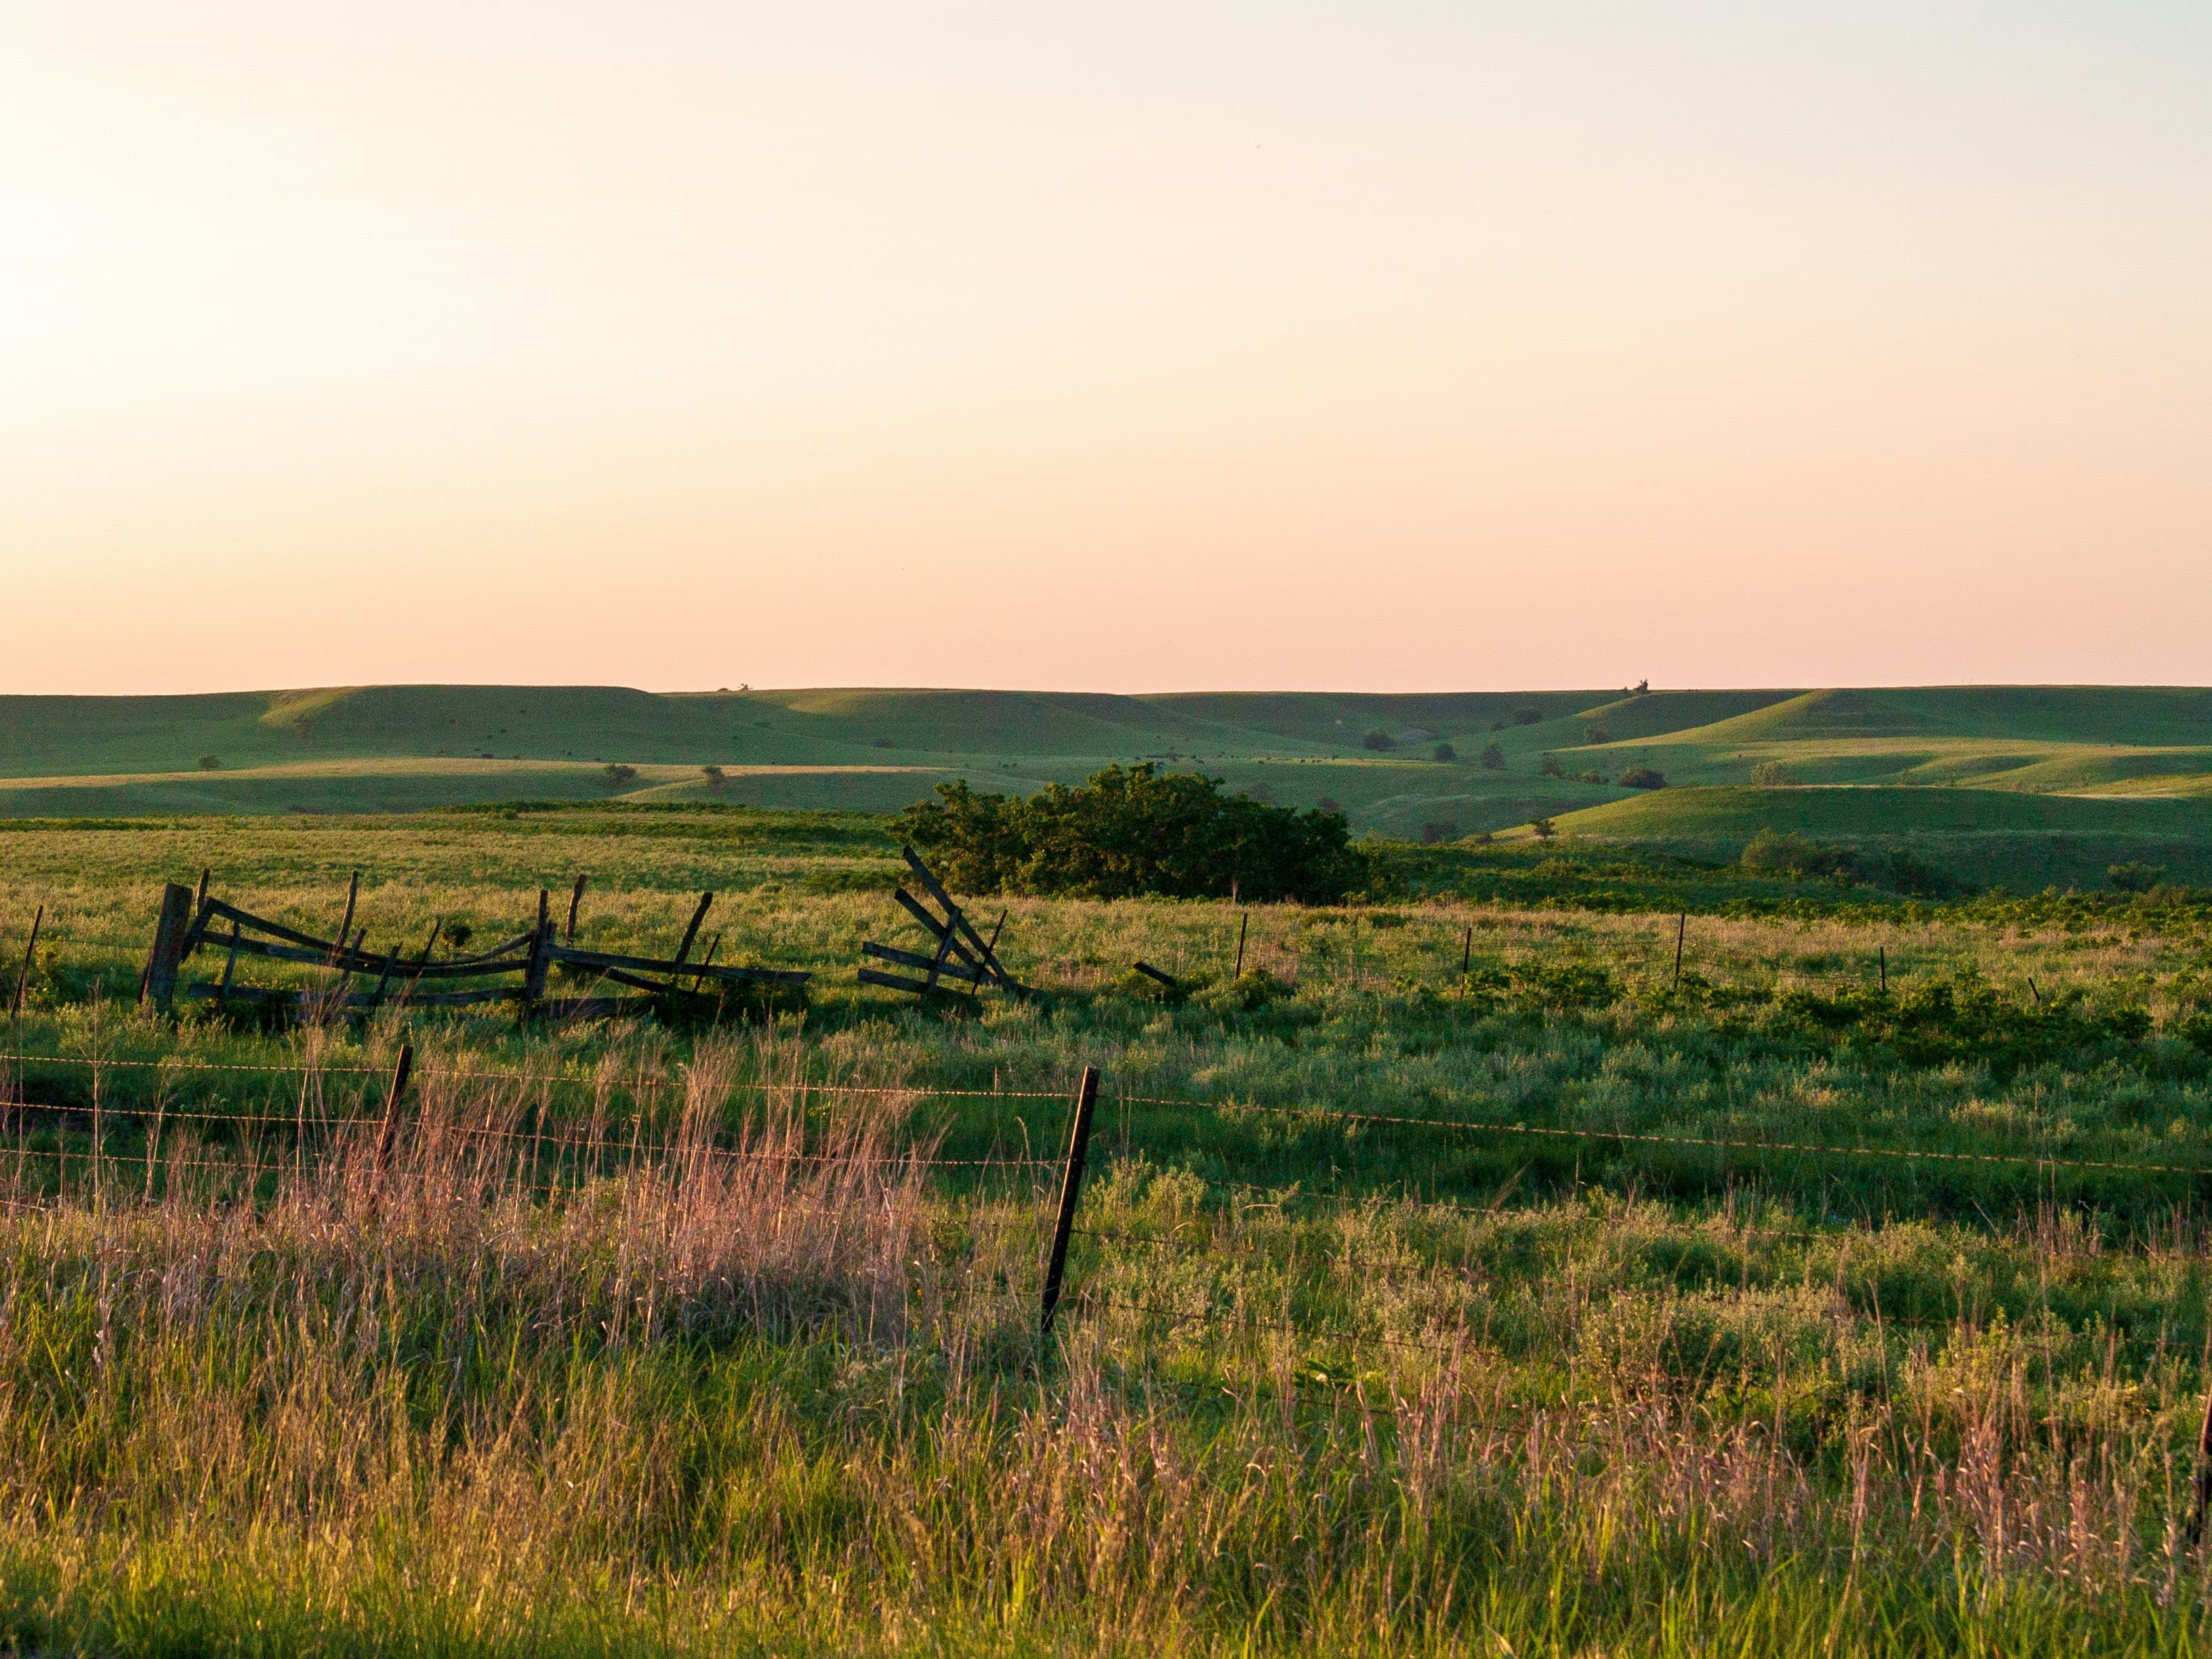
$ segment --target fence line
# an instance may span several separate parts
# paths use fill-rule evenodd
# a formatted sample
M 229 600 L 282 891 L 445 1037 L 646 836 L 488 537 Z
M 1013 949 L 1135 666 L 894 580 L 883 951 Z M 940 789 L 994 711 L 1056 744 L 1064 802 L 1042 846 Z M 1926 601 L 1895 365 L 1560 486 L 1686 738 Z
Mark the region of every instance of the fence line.
M 1197 1101 L 1168 1097 L 1116 1096 L 1118 1103 L 1218 1111 L 1255 1111 L 1350 1123 L 1419 1127 L 1477 1133 L 1496 1133 L 1601 1140 L 1770 1153 L 1784 1152 L 1838 1157 L 1882 1157 L 1912 1159 L 2212 1176 L 2212 1167 L 2062 1158 L 2024 1153 L 1972 1153 L 1920 1148 L 1849 1146 L 1826 1144 L 1741 1140 L 1708 1137 L 1667 1136 L 1622 1130 L 1346 1112 L 1317 1106 L 1231 1101 Z
M 1115 1103 L 1217 1114 L 1250 1111 L 1339 1123 L 1664 1146 L 1698 1150 L 1995 1165 L 2045 1170 L 2069 1170 L 2212 1178 L 2212 1167 L 2127 1160 L 2098 1160 L 2029 1153 L 1971 1152 L 1906 1146 L 1888 1147 L 1658 1134 L 1629 1130 L 1345 1111 L 1319 1105 L 1115 1094 Z M 276 1077 L 312 1074 L 383 1077 L 389 1068 L 367 1066 L 252 1065 L 175 1060 L 132 1060 L 0 1052 L 0 1062 L 176 1072 L 207 1071 Z M 1070 1091 L 969 1089 L 927 1085 L 866 1085 L 824 1083 L 735 1082 L 722 1086 L 741 1092 L 946 1099 L 1065 1101 Z M 426 1067 L 416 1077 L 449 1082 L 508 1081 L 609 1088 L 634 1094 L 689 1087 L 684 1079 L 603 1079 L 592 1076 Z
M 0 1062 L 29 1065 L 50 1064 L 104 1068 L 246 1073 L 274 1077 L 307 1074 L 388 1077 L 390 1066 L 292 1063 L 246 1064 L 182 1060 L 172 1057 L 152 1060 L 0 1052 Z M 866 1085 L 810 1082 L 741 1082 L 720 1085 L 733 1091 L 757 1092 L 1065 1101 L 1073 1088 L 1024 1091 L 910 1085 Z M 507 1081 L 597 1087 L 604 1083 L 599 1076 L 423 1066 L 414 1073 L 415 1078 L 453 1082 Z M 605 1085 L 634 1093 L 688 1088 L 689 1079 L 641 1078 L 605 1080 Z

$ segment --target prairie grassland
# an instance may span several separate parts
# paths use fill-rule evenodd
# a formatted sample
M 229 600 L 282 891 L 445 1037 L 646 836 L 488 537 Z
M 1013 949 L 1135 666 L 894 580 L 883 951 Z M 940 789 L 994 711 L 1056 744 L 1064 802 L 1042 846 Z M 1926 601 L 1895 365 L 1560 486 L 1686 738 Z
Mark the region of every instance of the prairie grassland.
M 1345 909 L 1014 900 L 1008 961 L 1052 1000 L 924 1009 L 850 981 L 861 938 L 898 939 L 891 848 L 870 819 L 483 817 L 400 823 L 9 831 L 0 952 L 40 902 L 56 920 L 0 1080 L 17 1101 L 0 1137 L 0 1630 L 37 1652 L 444 1651 L 2195 1653 L 2204 1644 L 2212 1582 L 2184 1534 L 2212 1341 L 2200 1196 L 2212 1165 L 2207 939 L 2190 915 L 2148 908 L 2059 921 L 1964 908 L 1690 920 L 1678 986 L 1674 915 L 1510 908 L 1443 896 Z M 807 1009 L 720 1034 L 405 1016 L 276 1032 L 139 1012 L 128 1000 L 159 882 L 207 864 L 220 892 L 327 933 L 356 866 L 373 942 L 465 918 L 489 939 L 587 867 L 586 939 L 665 949 L 708 886 L 723 957 L 819 969 Z M 1084 1063 L 1107 1079 L 1056 1337 L 1036 1337 L 1038 1280 L 1072 1079 Z M 403 1036 L 417 1046 L 416 1087 L 382 1156 L 383 1079 Z M 1176 995 L 1127 973 L 1139 956 L 1186 981 Z

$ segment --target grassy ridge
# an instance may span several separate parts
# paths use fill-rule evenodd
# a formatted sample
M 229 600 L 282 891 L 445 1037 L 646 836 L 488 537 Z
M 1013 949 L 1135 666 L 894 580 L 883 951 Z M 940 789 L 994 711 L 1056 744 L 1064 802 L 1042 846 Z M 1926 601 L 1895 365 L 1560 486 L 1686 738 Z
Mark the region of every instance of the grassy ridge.
M 2203 881 L 2212 776 L 2212 693 L 2188 688 L 2010 688 L 1449 694 L 1224 693 L 1127 696 L 946 690 L 824 690 L 660 696 L 611 687 L 355 687 L 185 698 L 0 698 L 0 815 L 409 811 L 476 801 L 605 799 L 891 811 L 957 777 L 981 789 L 1028 793 L 1118 761 L 1197 768 L 1279 805 L 1337 805 L 1359 831 L 1415 841 L 1510 831 L 1538 817 L 1560 818 L 1576 834 L 1729 858 L 1763 826 L 1860 840 L 1900 839 L 1953 877 L 1982 884 L 2098 884 L 2112 862 L 2165 864 L 2173 879 Z M 1617 781 L 1633 765 L 1661 771 L 1671 787 L 1647 796 Z M 1790 788 L 1746 789 L 1759 766 L 1781 767 Z M 726 774 L 711 788 L 701 768 Z

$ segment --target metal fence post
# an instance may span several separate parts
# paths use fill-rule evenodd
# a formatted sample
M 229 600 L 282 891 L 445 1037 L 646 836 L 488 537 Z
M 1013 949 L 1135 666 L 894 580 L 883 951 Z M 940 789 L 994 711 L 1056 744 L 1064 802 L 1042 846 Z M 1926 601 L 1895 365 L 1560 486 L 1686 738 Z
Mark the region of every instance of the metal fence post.
M 1061 1290 L 1069 1239 L 1079 1195 L 1100 1073 L 1095 1066 L 1085 1066 L 1077 1095 L 1054 1234 L 1042 1289 L 1041 1313 L 1041 1334 L 1048 1336 L 1052 1332 Z

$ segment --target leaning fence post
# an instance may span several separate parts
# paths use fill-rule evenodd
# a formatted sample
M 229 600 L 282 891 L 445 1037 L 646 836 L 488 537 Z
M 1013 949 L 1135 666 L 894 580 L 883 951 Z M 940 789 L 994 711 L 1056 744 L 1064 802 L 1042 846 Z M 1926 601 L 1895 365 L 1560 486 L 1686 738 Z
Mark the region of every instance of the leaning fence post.
M 381 1200 L 395 1143 L 399 1106 L 410 1079 L 413 1057 L 412 1044 L 403 1042 L 392 1077 L 375 1153 L 374 1199 Z
M 541 889 L 538 895 L 537 923 L 532 937 L 531 952 L 526 967 L 523 995 L 526 1010 L 543 999 L 550 963 L 548 951 L 553 942 L 549 913 L 550 894 L 548 890 Z
M 1070 1233 L 1079 1200 L 1100 1073 L 1095 1066 L 1085 1066 L 1076 1099 L 1061 1193 L 1052 1247 L 1043 1285 L 1041 1311 L 1041 1334 L 1050 1335 L 1060 1296 Z
M 1678 924 L 1678 936 L 1674 969 L 1674 985 L 1679 988 L 1681 975 L 1683 952 L 1686 932 L 1686 912 L 1683 912 Z
M 43 921 L 43 902 L 38 908 L 27 944 L 11 1005 L 11 1014 L 20 1015 L 25 1003 L 29 974 L 33 964 L 35 950 Z
M 2209 1504 L 2212 1506 L 2212 1389 L 2208 1389 L 2204 1417 L 2200 1430 L 2192 1504 L 2185 1536 L 2185 1547 L 2194 1550 L 2203 1537 Z
M 179 969 L 184 957 L 185 936 L 191 923 L 193 903 L 193 890 L 179 883 L 166 884 L 153 944 L 143 978 L 142 999 L 166 1012 L 173 1000 Z

